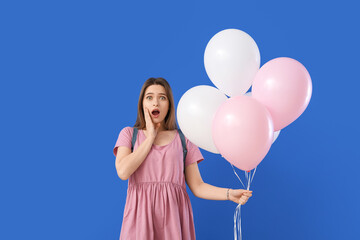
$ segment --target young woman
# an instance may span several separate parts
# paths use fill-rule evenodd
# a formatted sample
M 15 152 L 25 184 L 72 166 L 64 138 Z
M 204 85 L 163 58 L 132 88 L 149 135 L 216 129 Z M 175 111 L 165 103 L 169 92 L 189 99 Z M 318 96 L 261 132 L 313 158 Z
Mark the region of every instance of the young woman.
M 203 182 L 197 164 L 202 161 L 203 157 L 198 147 L 185 137 L 187 150 L 184 174 L 183 150 L 176 123 L 174 102 L 171 88 L 166 80 L 162 78 L 149 78 L 142 87 L 139 98 L 137 119 L 134 128 L 139 128 L 136 142 L 131 153 L 131 143 L 133 131 L 133 127 L 126 127 L 121 130 L 113 150 L 116 160 L 115 164 L 118 176 L 123 180 L 129 180 L 120 238 L 128 240 L 160 240 L 165 239 L 178 240 L 183 239 L 192 240 L 196 238 L 195 233 L 192 208 L 186 189 L 185 181 L 196 197 L 212 200 L 229 200 L 244 205 L 252 195 L 252 191 L 216 187 Z

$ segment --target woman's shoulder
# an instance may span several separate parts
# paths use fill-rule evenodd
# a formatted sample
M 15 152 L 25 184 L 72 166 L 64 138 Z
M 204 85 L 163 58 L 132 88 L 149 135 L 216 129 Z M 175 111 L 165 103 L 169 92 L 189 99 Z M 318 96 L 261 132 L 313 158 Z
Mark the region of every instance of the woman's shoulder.
M 130 126 L 126 126 L 122 128 L 122 132 L 124 130 L 129 131 L 127 130 L 131 130 L 134 128 Z
M 178 132 L 178 130 L 176 129 L 172 129 L 174 130 L 168 130 L 166 131 L 169 135 L 173 136 L 177 134 Z
M 188 139 L 183 132 L 179 129 L 175 129 L 179 134 L 180 137 L 182 135 L 187 143 L 189 140 Z
M 120 131 L 120 135 L 124 135 L 123 134 L 127 135 L 131 135 L 133 132 L 133 130 L 134 128 L 130 126 L 127 126 L 123 127 Z

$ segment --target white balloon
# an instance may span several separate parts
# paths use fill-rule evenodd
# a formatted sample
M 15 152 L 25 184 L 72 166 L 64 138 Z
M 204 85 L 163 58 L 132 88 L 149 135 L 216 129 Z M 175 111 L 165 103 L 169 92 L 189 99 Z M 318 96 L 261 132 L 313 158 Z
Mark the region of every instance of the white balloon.
M 259 69 L 260 65 L 260 53 L 257 44 L 249 34 L 237 29 L 227 29 L 217 33 L 211 38 L 206 47 L 204 57 L 204 61 L 205 69 L 209 78 L 218 89 L 229 96 L 243 95 L 251 86 L 255 75 Z
M 271 143 L 274 143 L 276 139 L 277 139 L 279 135 L 281 130 L 277 130 L 279 131 L 275 131 L 274 134 L 273 142 Z M 252 92 L 248 92 L 243 95 L 247 96 L 252 97 Z
M 243 95 L 251 97 L 252 96 L 252 92 L 248 92 Z
M 279 135 L 281 130 L 277 130 L 279 131 L 275 131 L 274 134 L 273 143 L 274 143 L 276 139 L 277 139 Z
M 224 102 L 228 99 L 224 94 L 214 87 L 204 85 L 200 85 L 192 88 L 185 92 L 178 103 L 177 112 L 177 119 L 180 128 L 186 137 L 193 143 L 199 147 L 213 153 L 219 153 L 214 144 L 212 137 L 212 121 L 218 108 Z

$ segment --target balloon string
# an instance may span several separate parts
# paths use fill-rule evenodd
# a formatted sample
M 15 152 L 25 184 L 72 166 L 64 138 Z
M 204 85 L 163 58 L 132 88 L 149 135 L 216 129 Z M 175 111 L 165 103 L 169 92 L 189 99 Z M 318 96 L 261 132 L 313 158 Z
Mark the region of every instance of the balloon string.
M 244 171 L 245 176 L 247 185 L 246 189 L 249 190 L 249 184 L 250 176 L 249 178 L 250 172 Z
M 235 170 L 233 165 L 231 163 L 231 165 L 236 176 L 237 176 L 241 183 L 244 187 L 245 188 L 244 184 L 243 183 L 238 175 Z
M 237 206 L 234 215 L 234 239 L 237 240 L 239 236 L 239 240 L 243 239 L 242 238 L 241 227 L 241 204 L 237 204 L 239 205 Z M 239 229 L 239 232 L 236 230 Z
M 241 220 L 241 204 L 239 203 L 235 210 L 234 217 L 234 239 L 237 240 L 242 240 Z M 254 177 L 256 171 L 256 167 L 253 173 L 251 175 L 251 170 L 250 172 L 244 171 L 245 173 L 245 177 L 247 181 L 247 186 L 246 188 L 238 175 L 235 170 L 233 165 L 231 164 L 235 174 L 238 178 L 244 187 L 245 188 L 248 190 L 250 189 L 250 185 Z
M 257 167 L 256 167 L 253 173 L 253 175 L 251 181 L 251 183 L 253 179 L 256 171 Z
M 248 176 L 248 183 L 247 190 L 249 190 L 250 186 L 251 172 L 249 172 L 247 178 Z

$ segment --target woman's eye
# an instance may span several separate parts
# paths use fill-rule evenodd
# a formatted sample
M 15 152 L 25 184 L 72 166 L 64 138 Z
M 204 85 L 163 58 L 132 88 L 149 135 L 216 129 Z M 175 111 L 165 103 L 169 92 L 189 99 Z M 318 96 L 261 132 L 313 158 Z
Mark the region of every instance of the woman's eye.
M 161 95 L 160 99 L 165 100 L 166 100 L 166 97 L 162 96 Z M 148 96 L 145 98 L 151 100 L 152 98 L 152 96 Z

